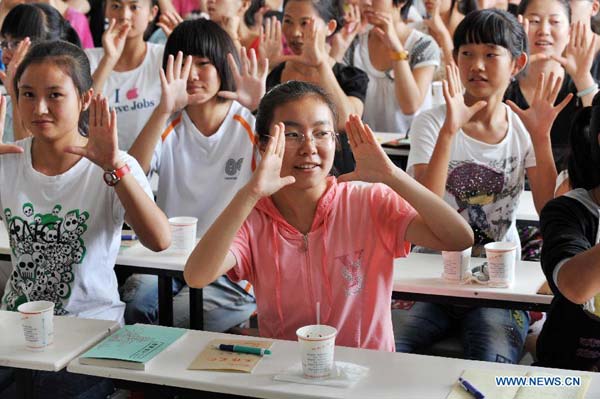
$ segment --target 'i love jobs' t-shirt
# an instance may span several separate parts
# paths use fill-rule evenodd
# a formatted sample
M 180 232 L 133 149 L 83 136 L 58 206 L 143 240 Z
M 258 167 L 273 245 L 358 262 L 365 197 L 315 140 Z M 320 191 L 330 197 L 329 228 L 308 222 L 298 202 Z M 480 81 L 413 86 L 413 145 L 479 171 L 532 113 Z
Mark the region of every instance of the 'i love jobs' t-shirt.
M 126 151 L 130 148 L 151 115 L 153 110 L 159 103 L 161 95 L 161 87 L 159 73 L 162 63 L 164 46 L 146 42 L 147 50 L 146 55 L 141 65 L 133 70 L 124 72 L 111 71 L 103 89 L 103 93 L 109 100 L 110 105 L 117 111 L 119 148 Z M 103 48 L 86 49 L 92 73 L 95 71 L 104 54 Z

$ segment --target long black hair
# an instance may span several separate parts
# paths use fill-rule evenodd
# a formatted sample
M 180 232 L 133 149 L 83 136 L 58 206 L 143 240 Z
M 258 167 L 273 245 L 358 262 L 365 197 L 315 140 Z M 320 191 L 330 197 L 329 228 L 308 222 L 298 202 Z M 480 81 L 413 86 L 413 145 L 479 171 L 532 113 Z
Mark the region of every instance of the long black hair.
M 595 95 L 593 102 L 591 107 L 585 107 L 578 111 L 574 118 L 570 129 L 569 138 L 570 151 L 567 162 L 569 177 L 572 188 L 583 188 L 589 190 L 600 186 L 600 145 L 599 141 L 600 127 L 600 93 Z
M 47 4 L 36 3 L 32 4 L 20 4 L 13 8 L 7 15 L 0 30 L 0 34 L 5 37 L 22 38 L 29 37 L 35 43 L 36 41 L 61 40 L 69 42 L 77 46 L 81 47 L 80 38 L 69 22 L 62 16 L 58 10 Z
M 455 31 L 453 39 L 454 49 L 454 56 L 456 57 L 461 46 L 468 44 L 492 44 L 506 48 L 510 53 L 513 59 L 524 53 L 528 54 L 528 42 L 526 34 L 523 28 L 514 15 L 506 11 L 497 9 L 485 9 L 471 12 L 460 22 Z

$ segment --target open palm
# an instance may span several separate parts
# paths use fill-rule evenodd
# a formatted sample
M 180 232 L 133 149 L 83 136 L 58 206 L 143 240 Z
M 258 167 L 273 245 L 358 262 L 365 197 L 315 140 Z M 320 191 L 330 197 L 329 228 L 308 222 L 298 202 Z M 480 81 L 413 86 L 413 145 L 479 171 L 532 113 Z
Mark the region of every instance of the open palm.
M 184 64 L 183 59 L 183 53 L 180 51 L 175 59 L 172 54 L 168 56 L 166 72 L 160 69 L 161 90 L 162 90 L 159 106 L 160 111 L 167 114 L 171 114 L 184 108 L 188 103 L 187 83 L 191 68 L 192 60 L 192 56 L 187 56 Z
M 443 92 L 446 103 L 446 118 L 444 123 L 448 130 L 454 134 L 473 118 L 473 116 L 488 104 L 484 101 L 479 101 L 471 106 L 465 104 L 458 68 L 455 64 L 446 66 L 447 80 L 443 80 Z
M 356 167 L 354 171 L 339 177 L 337 181 L 351 181 L 355 180 L 369 182 L 385 182 L 393 173 L 395 166 L 387 156 L 376 139 L 372 131 L 368 125 L 364 125 L 357 115 L 351 115 L 346 123 L 346 132 L 356 163 Z
M 560 104 L 554 105 L 562 84 L 562 78 L 551 73 L 547 79 L 542 72 L 538 78 L 532 102 L 527 110 L 520 109 L 514 102 L 507 100 L 507 104 L 519 117 L 529 132 L 533 141 L 549 137 L 550 131 L 554 121 L 557 116 L 567 105 L 574 95 L 570 92 Z
M 240 56 L 241 70 L 232 55 L 228 53 L 228 60 L 236 85 L 236 92 L 226 91 L 221 91 L 217 94 L 221 97 L 237 101 L 246 107 L 251 110 L 257 109 L 260 100 L 266 91 L 266 81 L 268 73 L 268 59 L 264 58 L 259 64 L 254 48 L 250 50 L 250 58 L 247 54 L 246 50 L 243 46 L 240 51 Z
M 117 132 L 116 111 L 109 109 L 108 100 L 98 93 L 92 100 L 90 106 L 90 114 L 88 140 L 86 145 L 82 147 L 74 146 L 67 147 L 66 152 L 82 156 L 87 158 L 92 162 L 99 166 L 104 170 L 113 170 L 118 168 L 119 162 L 119 156 Z
M 251 191 L 261 198 L 269 196 L 277 192 L 282 188 L 295 182 L 294 176 L 280 177 L 281 172 L 282 162 L 285 150 L 285 144 L 284 125 L 280 122 L 274 126 L 272 134 L 263 154 L 260 162 L 248 185 Z
M 0 96 L 0 155 L 4 154 L 15 153 L 22 153 L 24 149 L 16 145 L 4 144 L 2 139 L 4 131 L 7 101 L 5 96 Z

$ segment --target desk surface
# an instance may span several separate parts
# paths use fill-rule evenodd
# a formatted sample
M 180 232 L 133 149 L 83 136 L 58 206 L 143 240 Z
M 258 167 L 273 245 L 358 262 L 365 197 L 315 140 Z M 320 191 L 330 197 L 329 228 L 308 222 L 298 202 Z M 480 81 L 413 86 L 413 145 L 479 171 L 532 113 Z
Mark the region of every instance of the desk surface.
M 138 242 L 130 246 L 125 246 L 121 248 L 117 257 L 116 264 L 120 265 L 153 268 L 168 270 L 181 271 L 184 269 L 185 263 L 189 254 L 177 253 L 167 250 L 157 253 L 146 248 Z M 2 221 L 0 221 L 0 255 L 10 255 L 11 251 L 9 245 L 8 235 Z
M 438 254 L 428 254 L 412 253 L 406 258 L 394 259 L 394 280 L 393 291 L 402 292 L 478 299 L 486 299 L 502 301 L 509 301 L 540 304 L 550 304 L 553 297 L 549 295 L 543 295 L 537 294 L 537 290 L 546 280 L 539 262 L 520 261 L 516 266 L 515 273 L 515 284 L 510 288 L 495 288 L 475 283 L 467 284 L 454 283 L 444 280 L 441 276 L 443 269 L 442 256 Z M 485 262 L 484 258 L 471 258 L 471 265 L 475 266 Z
M 63 368 L 73 359 L 114 331 L 119 328 L 119 324 L 114 321 L 84 319 L 62 316 L 55 316 L 54 321 L 55 334 L 54 343 L 42 351 L 32 351 L 25 348 L 25 341 L 18 312 L 0 311 L 0 327 L 2 331 L 2 337 L 0 341 L 0 366 L 23 368 L 34 370 L 58 371 Z
M 300 347 L 296 341 L 275 341 L 272 350 L 274 354 L 263 358 L 252 374 L 209 371 L 186 370 L 190 363 L 211 339 L 229 337 L 225 335 L 200 331 L 189 331 L 185 336 L 161 353 L 148 366 L 147 371 L 141 371 L 82 365 L 77 358 L 68 365 L 68 371 L 73 372 L 139 382 L 207 391 L 266 398 L 347 398 L 442 399 L 446 398 L 456 380 L 465 369 L 514 370 L 515 374 L 524 370 L 538 369 L 550 373 L 566 375 L 576 375 L 574 371 L 544 369 L 531 367 L 409 354 L 393 353 L 343 347 L 336 347 L 335 357 L 337 361 L 350 362 L 369 367 L 369 373 L 352 388 L 341 388 L 298 384 L 274 381 L 273 377 L 289 367 L 300 362 Z M 600 380 L 592 373 L 578 373 L 592 375 L 592 381 L 586 399 L 600 399 Z

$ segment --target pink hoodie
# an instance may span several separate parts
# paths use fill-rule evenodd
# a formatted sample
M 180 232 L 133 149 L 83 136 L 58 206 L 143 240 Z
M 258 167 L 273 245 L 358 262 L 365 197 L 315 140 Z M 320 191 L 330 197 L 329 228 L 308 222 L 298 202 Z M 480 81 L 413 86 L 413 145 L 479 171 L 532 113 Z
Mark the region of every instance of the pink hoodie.
M 329 177 L 327 190 L 319 201 L 310 232 L 304 235 L 286 222 L 270 198 L 260 200 L 240 229 L 230 249 L 237 260 L 237 265 L 226 274 L 234 281 L 244 279 L 253 284 L 257 303 L 261 336 L 292 340 L 297 340 L 295 332 L 299 327 L 316 323 L 316 303 L 320 302 L 321 323 L 335 326 L 338 330 L 336 345 L 391 351 L 395 349 L 390 309 L 393 278 L 393 258 L 407 256 L 411 245 L 404 240 L 406 228 L 416 215 L 414 208 L 387 186 L 380 184 L 337 183 L 335 178 Z

